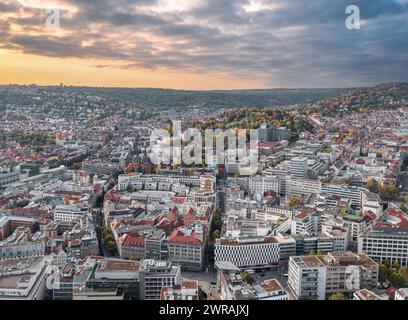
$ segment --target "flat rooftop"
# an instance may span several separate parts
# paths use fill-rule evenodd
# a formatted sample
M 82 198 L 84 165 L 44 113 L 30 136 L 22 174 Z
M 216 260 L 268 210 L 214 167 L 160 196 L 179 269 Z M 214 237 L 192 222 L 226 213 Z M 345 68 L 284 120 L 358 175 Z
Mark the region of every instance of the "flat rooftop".
M 303 257 L 299 257 L 299 258 L 303 263 L 306 267 L 310 268 L 317 267 L 321 267 L 325 266 L 325 265 L 321 259 L 320 260 L 319 256 L 301 256 Z
M 354 266 L 373 267 L 378 265 L 377 263 L 366 255 L 362 254 L 357 254 L 350 252 L 345 252 L 343 253 L 330 253 L 326 255 L 319 255 L 294 257 L 293 259 L 298 263 L 302 263 L 304 267 L 311 268 L 329 266 Z
M 223 238 L 225 239 L 220 239 L 219 242 L 222 245 L 242 245 L 261 244 L 272 243 L 276 243 L 280 242 L 274 237 L 270 237 L 258 238 L 252 237 L 254 238 L 237 238 L 229 239 Z
M 25 289 L 30 281 L 35 275 L 34 273 L 28 273 L 30 274 L 26 274 L 14 275 L 4 276 L 0 278 L 0 289 Z
M 197 289 L 198 291 L 198 282 L 196 281 L 182 281 L 181 286 L 182 289 Z
M 376 294 L 371 291 L 366 289 L 361 289 L 363 290 L 356 291 L 355 294 L 356 295 L 360 297 L 361 299 L 366 300 L 380 300 L 381 298 Z
M 139 271 L 140 262 L 136 261 L 118 260 L 113 260 L 109 259 L 104 261 L 98 266 L 98 267 L 96 271 L 99 272 L 120 272 L 118 271 L 127 272 L 135 272 Z
M 272 280 L 266 280 L 259 285 L 263 290 L 270 293 L 284 290 L 281 284 L 275 279 L 270 279 Z

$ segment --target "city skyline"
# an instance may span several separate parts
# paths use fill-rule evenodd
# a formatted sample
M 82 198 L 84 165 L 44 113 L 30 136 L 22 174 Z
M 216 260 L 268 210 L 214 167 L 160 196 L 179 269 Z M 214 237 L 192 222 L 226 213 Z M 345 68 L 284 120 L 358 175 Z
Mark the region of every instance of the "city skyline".
M 0 60 L 0 84 L 26 84 L 53 85 L 61 83 L 68 85 L 106 87 L 141 87 L 204 90 L 221 89 L 357 87 L 374 85 L 386 82 L 407 81 L 408 52 L 407 35 L 408 0 L 356 1 L 314 1 L 312 5 L 297 1 L 251 1 L 247 0 L 233 1 L 150 1 L 146 0 L 96 1 L 62 0 L 55 1 L 4 0 L 1 5 Z M 351 4 L 357 5 L 361 13 L 361 29 L 349 30 L 345 27 L 346 7 Z M 60 28 L 46 27 L 47 7 L 60 9 Z

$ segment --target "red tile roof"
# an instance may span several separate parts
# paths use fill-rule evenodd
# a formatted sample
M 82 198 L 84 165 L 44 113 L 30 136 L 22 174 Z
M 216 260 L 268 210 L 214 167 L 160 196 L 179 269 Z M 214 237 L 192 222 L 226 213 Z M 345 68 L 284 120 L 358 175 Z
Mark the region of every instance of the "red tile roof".
M 387 209 L 379 219 L 374 223 L 374 227 L 387 228 L 408 229 L 408 215 L 403 211 L 393 206 L 392 206 Z
M 192 235 L 187 236 L 182 232 L 181 228 L 174 230 L 172 234 L 169 236 L 168 241 L 170 243 L 183 244 L 192 245 L 196 245 L 201 246 L 203 242 L 196 238 L 195 232 L 194 231 L 190 234 Z
M 133 234 L 129 233 L 130 234 L 125 234 L 120 237 L 119 240 L 122 246 L 129 246 L 140 247 L 144 247 L 145 239 L 137 234 Z

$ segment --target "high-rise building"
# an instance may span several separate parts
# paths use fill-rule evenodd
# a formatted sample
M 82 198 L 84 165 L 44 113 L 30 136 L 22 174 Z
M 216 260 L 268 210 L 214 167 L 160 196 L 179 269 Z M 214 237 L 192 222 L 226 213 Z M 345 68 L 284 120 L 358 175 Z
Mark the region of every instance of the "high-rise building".
M 258 136 L 259 142 L 275 142 L 285 140 L 290 140 L 292 136 L 292 131 L 287 128 L 283 127 L 279 128 L 276 128 L 269 124 L 262 124 L 258 130 Z
M 140 267 L 140 296 L 141 300 L 160 300 L 163 287 L 173 287 L 181 284 L 181 270 L 180 266 L 176 265 L 169 261 L 149 260 L 143 260 Z
M 308 173 L 308 169 L 307 162 L 309 160 L 305 157 L 296 157 L 290 160 L 290 173 L 292 177 L 297 178 L 306 178 Z
M 351 296 L 354 292 L 363 288 L 371 289 L 376 287 L 378 279 L 379 265 L 367 256 L 344 251 L 343 253 L 330 253 L 326 255 L 304 256 L 298 256 L 290 257 L 288 277 L 288 284 L 294 295 L 300 300 L 324 300 L 331 295 L 337 293 L 342 293 Z

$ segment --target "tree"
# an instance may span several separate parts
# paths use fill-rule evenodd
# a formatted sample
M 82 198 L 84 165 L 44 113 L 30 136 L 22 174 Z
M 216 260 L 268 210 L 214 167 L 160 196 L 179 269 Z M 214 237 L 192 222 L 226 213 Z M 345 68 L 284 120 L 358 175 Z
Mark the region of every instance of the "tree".
M 214 230 L 213 235 L 213 239 L 218 239 L 220 236 L 220 232 L 217 228 L 217 230 Z
M 222 213 L 220 209 L 217 209 L 215 212 L 213 220 L 213 228 L 216 229 L 221 230 L 222 224 Z
M 383 264 L 382 263 L 379 267 L 379 281 L 382 283 L 386 281 L 388 277 L 388 268 Z
M 27 206 L 30 202 L 27 200 L 23 200 L 19 201 L 16 205 L 18 208 L 22 208 Z
M 375 193 L 379 193 L 380 189 L 380 185 L 379 184 L 376 180 L 372 179 L 367 182 L 366 187 L 369 191 Z
M 203 291 L 201 287 L 199 287 L 198 290 L 198 294 L 199 300 L 207 300 L 207 294 Z
M 109 240 L 108 242 L 107 240 L 106 246 L 109 251 L 113 251 L 116 247 L 116 244 L 114 240 L 112 241 L 113 240 Z
M 340 300 L 348 300 L 348 298 L 342 293 L 334 293 L 336 294 L 331 295 L 329 299 L 329 300 L 333 301 Z
M 386 184 L 380 188 L 380 192 L 379 194 L 382 200 L 387 201 L 391 201 L 398 197 L 399 193 L 399 189 L 394 185 L 390 185 Z
M 73 165 L 73 169 L 76 170 L 80 170 L 82 167 L 82 163 L 74 163 Z
M 408 268 L 406 267 L 402 267 L 399 269 L 399 273 L 403 276 L 405 284 L 404 286 L 406 287 L 408 284 Z
M 405 203 L 406 204 L 408 205 L 408 195 L 407 196 L 406 195 L 404 199 Z
M 250 285 L 254 284 L 253 283 L 253 279 L 249 273 L 245 271 L 242 274 L 242 278 Z
M 394 260 L 392 263 L 392 267 L 398 270 L 401 268 L 400 262 L 398 260 Z
M 301 200 L 299 199 L 300 198 L 295 197 L 291 198 L 288 204 L 289 208 L 293 208 L 294 207 L 302 204 Z
M 404 275 L 394 269 L 393 269 L 390 274 L 389 280 L 393 287 L 400 288 L 405 286 L 405 282 Z

